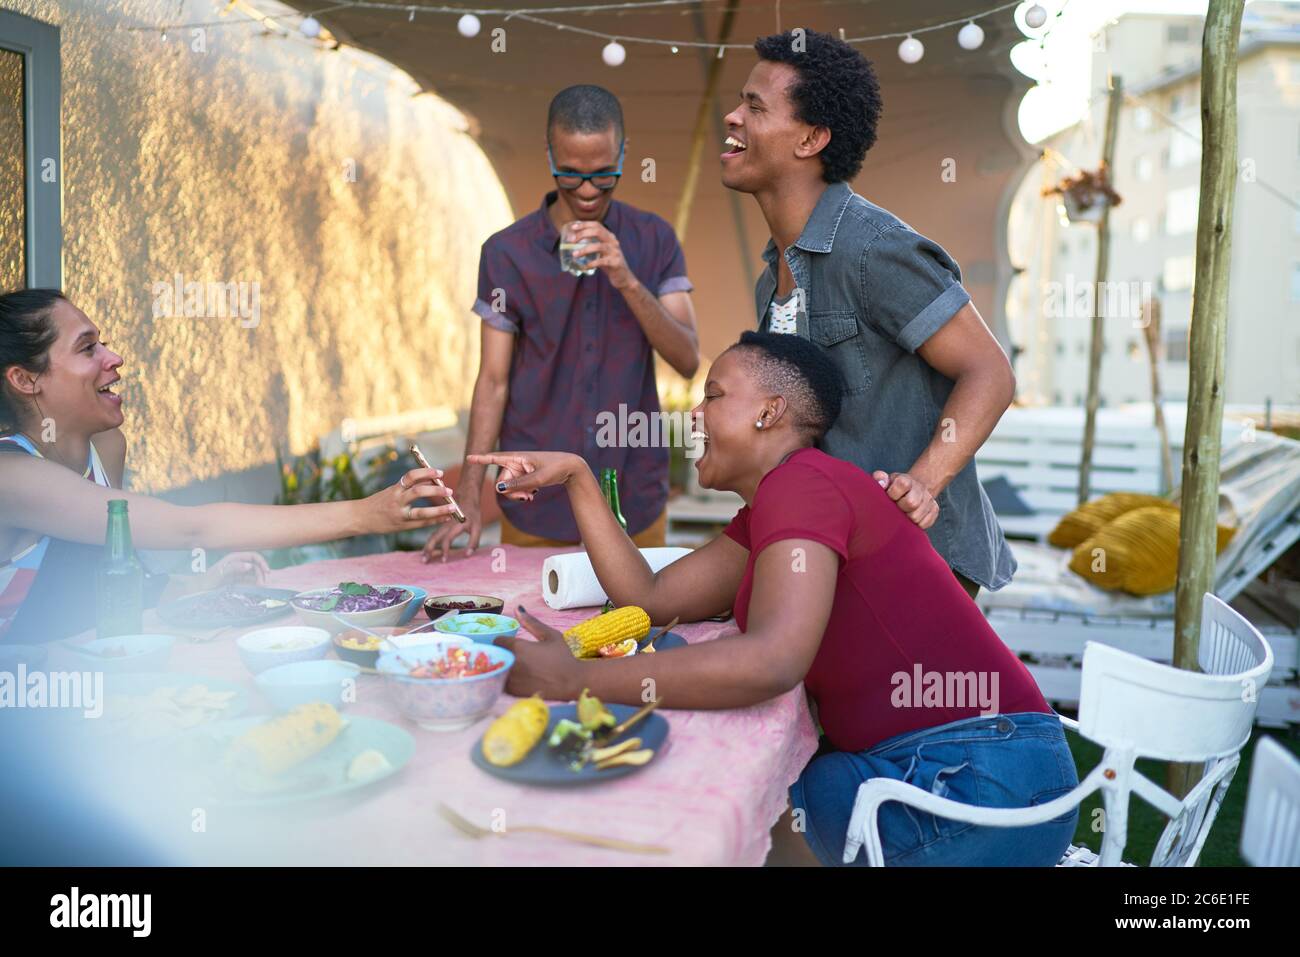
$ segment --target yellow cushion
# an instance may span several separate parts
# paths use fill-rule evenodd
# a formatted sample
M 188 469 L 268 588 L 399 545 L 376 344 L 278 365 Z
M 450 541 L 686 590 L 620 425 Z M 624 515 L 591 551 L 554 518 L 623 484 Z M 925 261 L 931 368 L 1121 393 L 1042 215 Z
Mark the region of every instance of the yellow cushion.
M 1175 588 L 1178 558 L 1180 513 L 1178 509 L 1163 505 L 1140 508 L 1126 512 L 1075 548 L 1069 568 L 1099 587 L 1108 590 L 1120 590 L 1133 595 L 1144 596 L 1162 593 Z M 1224 549 L 1235 533 L 1236 529 L 1218 525 L 1217 529 L 1216 554 Z
M 1178 506 L 1162 498 L 1138 493 L 1111 493 L 1088 502 L 1063 516 L 1048 537 L 1048 541 L 1051 545 L 1062 548 L 1075 548 L 1097 532 L 1108 523 L 1133 510 L 1145 507 L 1164 507 L 1176 510 Z

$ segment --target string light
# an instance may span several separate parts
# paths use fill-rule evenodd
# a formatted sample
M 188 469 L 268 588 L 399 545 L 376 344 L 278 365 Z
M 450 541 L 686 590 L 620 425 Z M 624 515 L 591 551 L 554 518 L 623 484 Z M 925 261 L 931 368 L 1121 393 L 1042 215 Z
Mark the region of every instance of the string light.
M 626 49 L 616 40 L 611 40 L 602 50 L 602 59 L 606 65 L 613 67 L 617 67 L 623 64 L 626 58 Z
M 898 48 L 898 56 L 905 63 L 910 64 L 914 64 L 920 61 L 924 54 L 924 44 L 909 34 L 900 44 Z
M 964 50 L 974 50 L 979 48 L 983 43 L 985 36 L 984 31 L 972 21 L 966 24 L 958 33 L 958 43 Z
M 547 19 L 545 15 L 611 13 L 621 16 L 629 11 L 642 12 L 649 8 L 685 6 L 699 0 L 623 0 L 619 2 L 515 9 L 473 8 L 386 2 L 382 0 L 338 0 L 332 5 L 315 11 L 300 20 L 299 31 L 309 39 L 322 39 L 324 31 L 316 17 L 321 14 L 355 9 L 405 11 L 412 23 L 416 12 L 457 16 L 457 30 L 464 37 L 475 37 L 481 30 L 481 16 L 499 17 L 505 20 L 518 19 L 562 32 L 566 31 L 607 41 L 601 51 L 602 60 L 610 66 L 618 66 L 626 61 L 628 43 L 667 47 L 675 54 L 685 47 L 716 49 L 718 58 L 722 59 L 727 49 L 751 49 L 748 43 L 716 43 L 699 40 L 678 40 L 617 35 Z M 1024 0 L 1010 0 L 979 13 L 903 31 L 850 37 L 839 27 L 838 34 L 842 41 L 853 45 L 901 38 L 897 53 L 904 63 L 914 64 L 924 57 L 924 46 L 917 35 L 960 26 L 957 43 L 965 49 L 974 50 L 983 44 L 984 32 L 975 21 L 1024 5 Z M 220 27 L 261 23 L 268 32 L 276 20 L 300 17 L 296 12 L 276 16 L 189 24 L 173 24 L 161 27 L 162 39 L 166 41 L 168 28 L 201 27 Z M 1024 22 L 1034 30 L 1047 22 L 1047 11 L 1037 2 L 1024 12 Z M 156 27 L 120 27 L 126 30 L 161 29 Z M 336 39 L 329 48 L 338 49 L 340 45 Z

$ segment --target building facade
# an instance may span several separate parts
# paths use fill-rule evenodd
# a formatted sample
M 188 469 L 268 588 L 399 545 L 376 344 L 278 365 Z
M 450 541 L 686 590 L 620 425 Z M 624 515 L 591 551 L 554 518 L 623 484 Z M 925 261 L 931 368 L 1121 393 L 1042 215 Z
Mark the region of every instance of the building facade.
M 1022 270 L 1008 298 L 1007 313 L 1023 403 L 1080 406 L 1085 400 L 1093 302 L 1102 303 L 1105 333 L 1100 389 L 1103 406 L 1151 400 L 1151 383 L 1144 328 L 1152 301 L 1159 303 L 1162 392 L 1168 400 L 1186 399 L 1201 155 L 1199 101 L 1202 17 L 1129 15 L 1106 27 L 1094 40 L 1090 110 L 1083 120 L 1042 141 L 1044 157 L 1023 183 L 1012 205 L 1010 236 L 1012 261 Z M 1300 402 L 1300 25 L 1285 5 L 1255 3 L 1243 23 L 1238 80 L 1239 177 L 1236 188 L 1225 379 L 1226 402 L 1247 405 Z M 1109 277 L 1106 289 L 1094 289 L 1098 232 L 1092 223 L 1069 223 L 1057 196 L 1043 197 L 1042 191 L 1078 169 L 1096 169 L 1102 155 L 1109 76 L 1121 76 L 1125 94 L 1120 111 L 1112 181 L 1123 202 L 1111 211 Z

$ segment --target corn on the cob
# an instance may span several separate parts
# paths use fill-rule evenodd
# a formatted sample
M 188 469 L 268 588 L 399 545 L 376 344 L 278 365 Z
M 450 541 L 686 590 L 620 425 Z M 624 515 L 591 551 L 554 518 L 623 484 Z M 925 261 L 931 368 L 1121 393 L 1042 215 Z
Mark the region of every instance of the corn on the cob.
M 272 775 L 280 773 L 308 759 L 328 746 L 343 728 L 342 718 L 330 704 L 318 701 L 302 705 L 281 716 L 254 727 L 233 741 L 226 756 L 227 764 L 233 767 L 254 766 L 264 774 Z
M 603 614 L 574 626 L 564 633 L 565 640 L 575 657 L 586 658 L 597 656 L 600 648 L 631 638 L 639 641 L 648 634 L 651 626 L 650 618 L 642 608 L 635 606 L 626 606 Z
M 518 701 L 490 725 L 482 740 L 482 752 L 488 762 L 497 766 L 510 766 L 522 760 L 542 737 L 549 721 L 549 710 L 538 694 Z

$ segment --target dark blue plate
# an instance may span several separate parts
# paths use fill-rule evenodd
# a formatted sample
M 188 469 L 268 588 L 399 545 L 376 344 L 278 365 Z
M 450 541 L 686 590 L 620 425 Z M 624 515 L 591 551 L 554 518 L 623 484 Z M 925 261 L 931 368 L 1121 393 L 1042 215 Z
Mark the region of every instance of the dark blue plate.
M 655 639 L 654 644 L 655 652 L 668 650 L 672 648 L 681 647 L 687 645 L 686 640 L 679 634 L 672 632 L 668 632 Z M 642 651 L 642 646 L 639 642 L 638 647 L 638 653 Z
M 156 613 L 164 622 L 183 629 L 202 630 L 253 625 L 272 620 L 290 614 L 294 610 L 289 600 L 298 593 L 290 589 L 279 589 L 250 586 L 233 586 L 187 596 L 176 601 L 159 607 Z M 271 599 L 285 603 L 272 608 L 261 607 L 248 609 L 245 613 L 238 615 L 215 615 L 204 611 L 199 605 L 216 591 L 226 590 L 240 593 L 258 599 Z
M 616 779 L 638 771 L 658 760 L 669 731 L 669 722 L 655 711 L 622 735 L 607 744 L 612 745 L 632 737 L 641 738 L 641 748 L 651 748 L 657 753 L 647 765 L 635 766 L 624 765 L 602 771 L 589 764 L 577 772 L 570 770 L 568 762 L 556 758 L 546 743 L 557 722 L 565 718 L 576 720 L 576 703 L 550 706 L 550 717 L 546 731 L 524 760 L 512 766 L 500 767 L 489 763 L 482 754 L 482 738 L 475 742 L 471 751 L 471 759 L 475 765 L 493 775 L 515 783 L 543 786 L 566 786 L 581 785 Z M 608 707 L 620 724 L 639 710 L 635 707 L 611 703 Z

